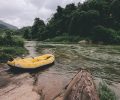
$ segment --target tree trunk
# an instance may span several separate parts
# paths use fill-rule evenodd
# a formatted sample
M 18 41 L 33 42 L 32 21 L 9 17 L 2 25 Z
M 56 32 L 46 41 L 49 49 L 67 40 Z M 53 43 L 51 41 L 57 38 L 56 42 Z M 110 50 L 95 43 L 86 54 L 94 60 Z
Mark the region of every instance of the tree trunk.
M 82 71 L 78 72 L 68 85 L 68 86 L 62 94 L 55 99 L 53 100 L 99 100 L 99 97 L 98 97 L 94 82 L 93 81 L 92 77 L 90 73 L 84 70 L 80 70 Z

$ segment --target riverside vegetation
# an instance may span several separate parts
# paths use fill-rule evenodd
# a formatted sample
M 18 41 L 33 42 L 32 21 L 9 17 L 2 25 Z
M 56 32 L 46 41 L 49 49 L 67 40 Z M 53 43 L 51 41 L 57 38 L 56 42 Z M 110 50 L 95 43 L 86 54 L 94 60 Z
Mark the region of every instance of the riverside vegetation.
M 0 38 L 0 62 L 5 62 L 14 57 L 21 56 L 22 54 L 26 54 L 27 52 L 25 48 L 24 47 L 24 40 L 19 36 L 12 35 L 12 33 L 11 32 L 7 30 L 7 32 L 1 35 Z

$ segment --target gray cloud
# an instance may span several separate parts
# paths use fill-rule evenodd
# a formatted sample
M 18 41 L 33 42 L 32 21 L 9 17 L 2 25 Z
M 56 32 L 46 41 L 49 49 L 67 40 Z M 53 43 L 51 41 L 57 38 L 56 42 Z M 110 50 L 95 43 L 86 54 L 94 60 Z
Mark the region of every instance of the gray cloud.
M 57 6 L 59 5 L 63 7 L 65 7 L 66 4 L 73 3 L 83 2 L 85 0 L 0 0 L 0 20 L 2 20 L 11 24 L 15 25 L 19 27 L 27 26 L 28 25 L 32 25 L 33 21 L 33 20 L 35 17 L 39 17 L 45 21 L 47 21 L 47 19 L 51 17 L 53 13 L 55 13 Z

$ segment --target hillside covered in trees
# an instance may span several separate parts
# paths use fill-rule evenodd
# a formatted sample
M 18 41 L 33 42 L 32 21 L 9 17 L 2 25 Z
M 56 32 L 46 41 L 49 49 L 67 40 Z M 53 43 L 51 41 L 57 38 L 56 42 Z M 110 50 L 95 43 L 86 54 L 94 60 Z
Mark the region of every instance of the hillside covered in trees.
M 119 44 L 120 42 L 120 10 L 119 12 L 120 6 L 120 0 L 88 0 L 83 3 L 79 3 L 76 5 L 72 3 L 73 4 L 69 4 L 64 8 L 63 8 L 60 6 L 57 7 L 57 11 L 56 12 L 48 22 L 47 24 L 43 23 L 45 22 L 39 18 L 35 18 L 33 26 L 29 27 L 25 27 L 19 30 L 19 33 L 22 33 L 25 38 L 29 39 L 33 39 L 43 41 L 43 40 L 50 41 L 58 41 L 56 42 L 62 41 L 77 42 L 81 40 L 93 41 L 91 42 L 96 43 L 102 42 L 106 44 Z

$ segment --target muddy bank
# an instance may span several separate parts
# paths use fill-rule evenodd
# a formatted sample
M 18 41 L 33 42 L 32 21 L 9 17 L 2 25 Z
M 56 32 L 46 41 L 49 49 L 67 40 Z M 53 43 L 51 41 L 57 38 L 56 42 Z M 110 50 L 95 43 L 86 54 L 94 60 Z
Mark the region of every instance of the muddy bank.
M 29 100 L 27 99 L 32 100 L 39 100 L 40 96 L 39 95 L 36 91 L 33 91 L 34 86 L 33 88 L 34 79 L 27 73 L 25 73 L 23 74 L 14 76 L 10 78 L 9 77 L 9 82 L 6 87 L 1 88 L 0 91 L 0 100 Z

